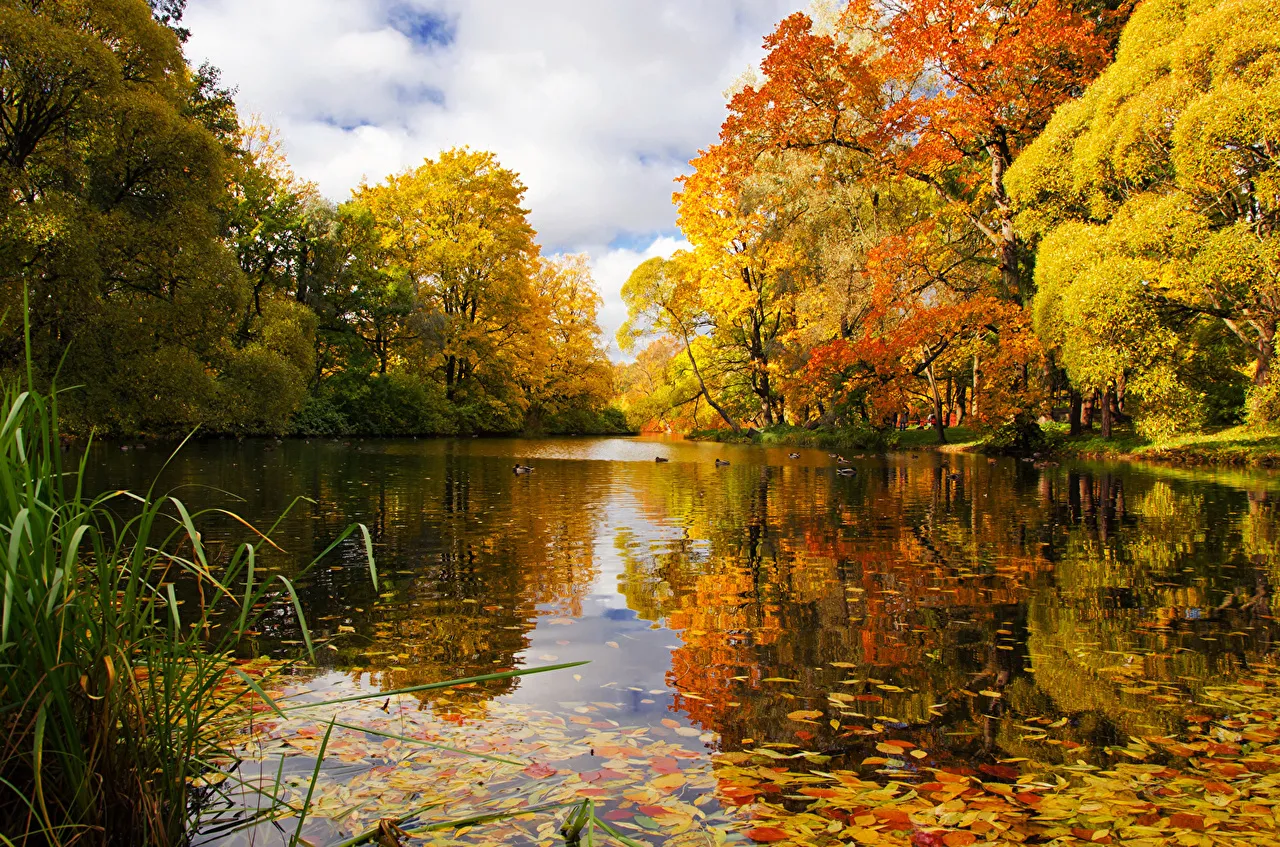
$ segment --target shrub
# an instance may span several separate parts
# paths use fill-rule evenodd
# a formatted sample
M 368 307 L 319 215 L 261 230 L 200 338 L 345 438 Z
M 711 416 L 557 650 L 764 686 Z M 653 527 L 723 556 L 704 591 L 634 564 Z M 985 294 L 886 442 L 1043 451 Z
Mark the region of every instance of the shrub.
M 1035 420 L 1024 414 L 992 429 L 983 446 L 985 452 L 1025 456 L 1040 452 L 1047 452 L 1051 446 L 1049 437 Z
M 349 422 L 330 396 L 309 395 L 291 422 L 289 433 L 300 436 L 323 437 L 333 437 L 342 435 L 349 431 Z
M 458 430 L 456 418 L 439 385 L 411 374 L 393 372 L 373 376 L 362 382 L 351 382 L 339 387 L 334 396 L 334 404 L 355 434 L 370 436 L 442 435 L 455 434 Z
M 1246 421 L 1252 425 L 1259 425 L 1280 421 L 1280 379 L 1273 379 L 1269 383 L 1259 386 L 1252 386 L 1248 391 L 1246 401 Z
M 218 382 L 218 407 L 211 416 L 214 428 L 226 432 L 245 434 L 280 434 L 288 431 L 291 418 L 301 407 L 306 398 L 305 377 L 285 356 L 259 343 L 253 343 L 231 354 Z

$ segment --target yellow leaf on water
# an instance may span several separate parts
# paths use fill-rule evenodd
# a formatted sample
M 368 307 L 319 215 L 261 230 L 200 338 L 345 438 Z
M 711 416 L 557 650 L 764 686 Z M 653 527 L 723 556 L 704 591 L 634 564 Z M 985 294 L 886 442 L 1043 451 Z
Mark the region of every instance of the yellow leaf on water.
M 822 717 L 824 712 L 813 710 L 796 710 L 787 714 L 788 719 L 796 721 L 806 721 Z
M 649 782 L 649 785 L 660 790 L 670 793 L 684 786 L 686 782 L 685 777 L 679 773 L 672 773 L 657 778 Z
M 620 649 L 618 643 L 613 641 L 605 641 L 606 646 L 616 649 Z

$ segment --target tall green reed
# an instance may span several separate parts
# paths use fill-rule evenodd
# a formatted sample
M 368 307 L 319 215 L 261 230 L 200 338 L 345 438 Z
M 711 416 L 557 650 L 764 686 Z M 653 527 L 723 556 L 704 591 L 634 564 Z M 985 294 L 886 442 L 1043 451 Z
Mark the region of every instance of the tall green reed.
M 483 675 L 282 708 L 237 664 L 236 657 L 265 615 L 277 612 L 276 594 L 287 596 L 311 660 L 315 648 L 292 580 L 262 573 L 257 558 L 280 520 L 264 533 L 225 509 L 192 512 L 177 498 L 115 490 L 89 497 L 84 489 L 89 449 L 68 467 L 58 426 L 57 392 L 37 392 L 29 367 L 26 390 L 12 383 L 0 388 L 0 841 L 4 847 L 113 847 L 117 845 L 168 847 L 185 844 L 201 818 L 199 804 L 225 800 L 206 778 L 236 758 L 221 743 L 245 722 L 247 697 L 278 713 L 520 676 L 581 665 L 576 662 Z M 298 844 L 324 757 L 322 749 L 301 808 L 258 786 L 269 805 L 247 821 L 297 817 L 291 844 Z M 212 517 L 237 521 L 250 537 L 226 556 L 211 555 L 197 527 Z M 298 580 L 359 531 L 371 581 L 377 589 L 378 575 L 368 528 L 353 523 L 293 576 Z M 571 823 L 577 830 L 608 826 L 577 808 Z M 431 824 L 432 829 L 475 823 L 467 820 Z M 497 819 L 541 808 L 484 816 Z M 358 729 L 333 718 L 329 725 Z
M 193 784 L 222 752 L 218 740 L 242 711 L 224 689 L 235 677 L 235 652 L 271 606 L 267 595 L 282 590 L 289 598 L 310 653 L 313 646 L 292 581 L 281 575 L 264 577 L 257 565 L 259 549 L 271 540 L 258 531 L 223 559 L 209 554 L 197 525 L 211 513 L 191 513 L 179 499 L 117 491 L 89 497 L 84 490 L 87 455 L 66 467 L 58 426 L 57 395 L 8 385 L 0 397 L 0 657 L 0 845 L 172 845 L 184 843 L 192 817 Z M 371 579 L 378 580 L 366 529 L 355 523 L 294 577 L 299 578 L 356 531 L 364 533 Z

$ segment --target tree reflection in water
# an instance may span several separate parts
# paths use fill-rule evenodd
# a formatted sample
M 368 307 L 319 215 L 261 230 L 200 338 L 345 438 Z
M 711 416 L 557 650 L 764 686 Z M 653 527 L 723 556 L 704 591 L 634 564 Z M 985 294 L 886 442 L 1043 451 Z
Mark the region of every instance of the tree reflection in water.
M 1195 692 L 1256 662 L 1273 648 L 1272 590 L 1280 557 L 1274 484 L 1268 475 L 1097 465 L 1037 468 L 1027 463 L 934 453 L 859 460 L 857 477 L 837 477 L 826 454 L 806 451 L 798 462 L 774 450 L 623 440 L 463 440 L 448 441 L 204 443 L 188 447 L 162 477 L 161 488 L 200 484 L 243 495 L 236 511 L 264 524 L 298 496 L 308 497 L 280 527 L 281 553 L 267 554 L 265 564 L 287 574 L 351 519 L 369 524 L 382 571 L 382 596 L 374 595 L 355 545 L 300 588 L 318 636 L 353 629 L 320 653 L 325 664 L 386 688 L 537 663 L 544 647 L 596 660 L 593 673 L 635 693 L 630 707 L 645 721 L 645 691 L 664 676 L 671 693 L 658 704 L 719 737 L 717 748 L 729 751 L 773 742 L 826 751 L 847 766 L 873 756 L 885 729 L 932 752 L 930 762 L 1028 756 L 1044 761 L 1095 760 L 1107 743 L 1177 730 Z M 143 487 L 160 466 L 162 450 L 125 457 L 104 450 L 98 463 L 102 486 Z M 554 702 L 572 695 L 510 682 L 449 694 L 476 702 L 519 691 Z M 299 637 L 283 614 L 261 633 L 262 649 L 280 650 Z M 670 651 L 646 643 L 624 607 L 665 634 Z M 536 473 L 516 478 L 509 472 L 513 460 L 531 463 Z M 734 452 L 728 469 L 711 465 L 721 452 Z

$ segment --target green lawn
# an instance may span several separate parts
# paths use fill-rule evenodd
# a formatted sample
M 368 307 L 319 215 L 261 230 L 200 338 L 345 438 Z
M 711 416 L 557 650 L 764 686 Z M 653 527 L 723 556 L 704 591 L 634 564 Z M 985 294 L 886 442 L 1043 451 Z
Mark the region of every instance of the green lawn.
M 1280 426 L 1237 426 L 1213 431 L 1183 434 L 1153 441 L 1143 437 L 1127 428 L 1114 430 L 1112 439 L 1104 439 L 1096 432 L 1074 437 L 1063 437 L 1057 451 L 1084 457 L 1117 457 L 1165 460 L 1194 463 L 1250 464 L 1265 465 L 1280 464 Z
M 896 449 L 927 449 L 940 447 L 936 431 L 930 428 L 928 429 L 911 429 L 896 433 Z M 981 436 L 975 431 L 965 426 L 955 426 L 946 428 L 947 446 L 954 447 L 971 446 L 981 442 Z

